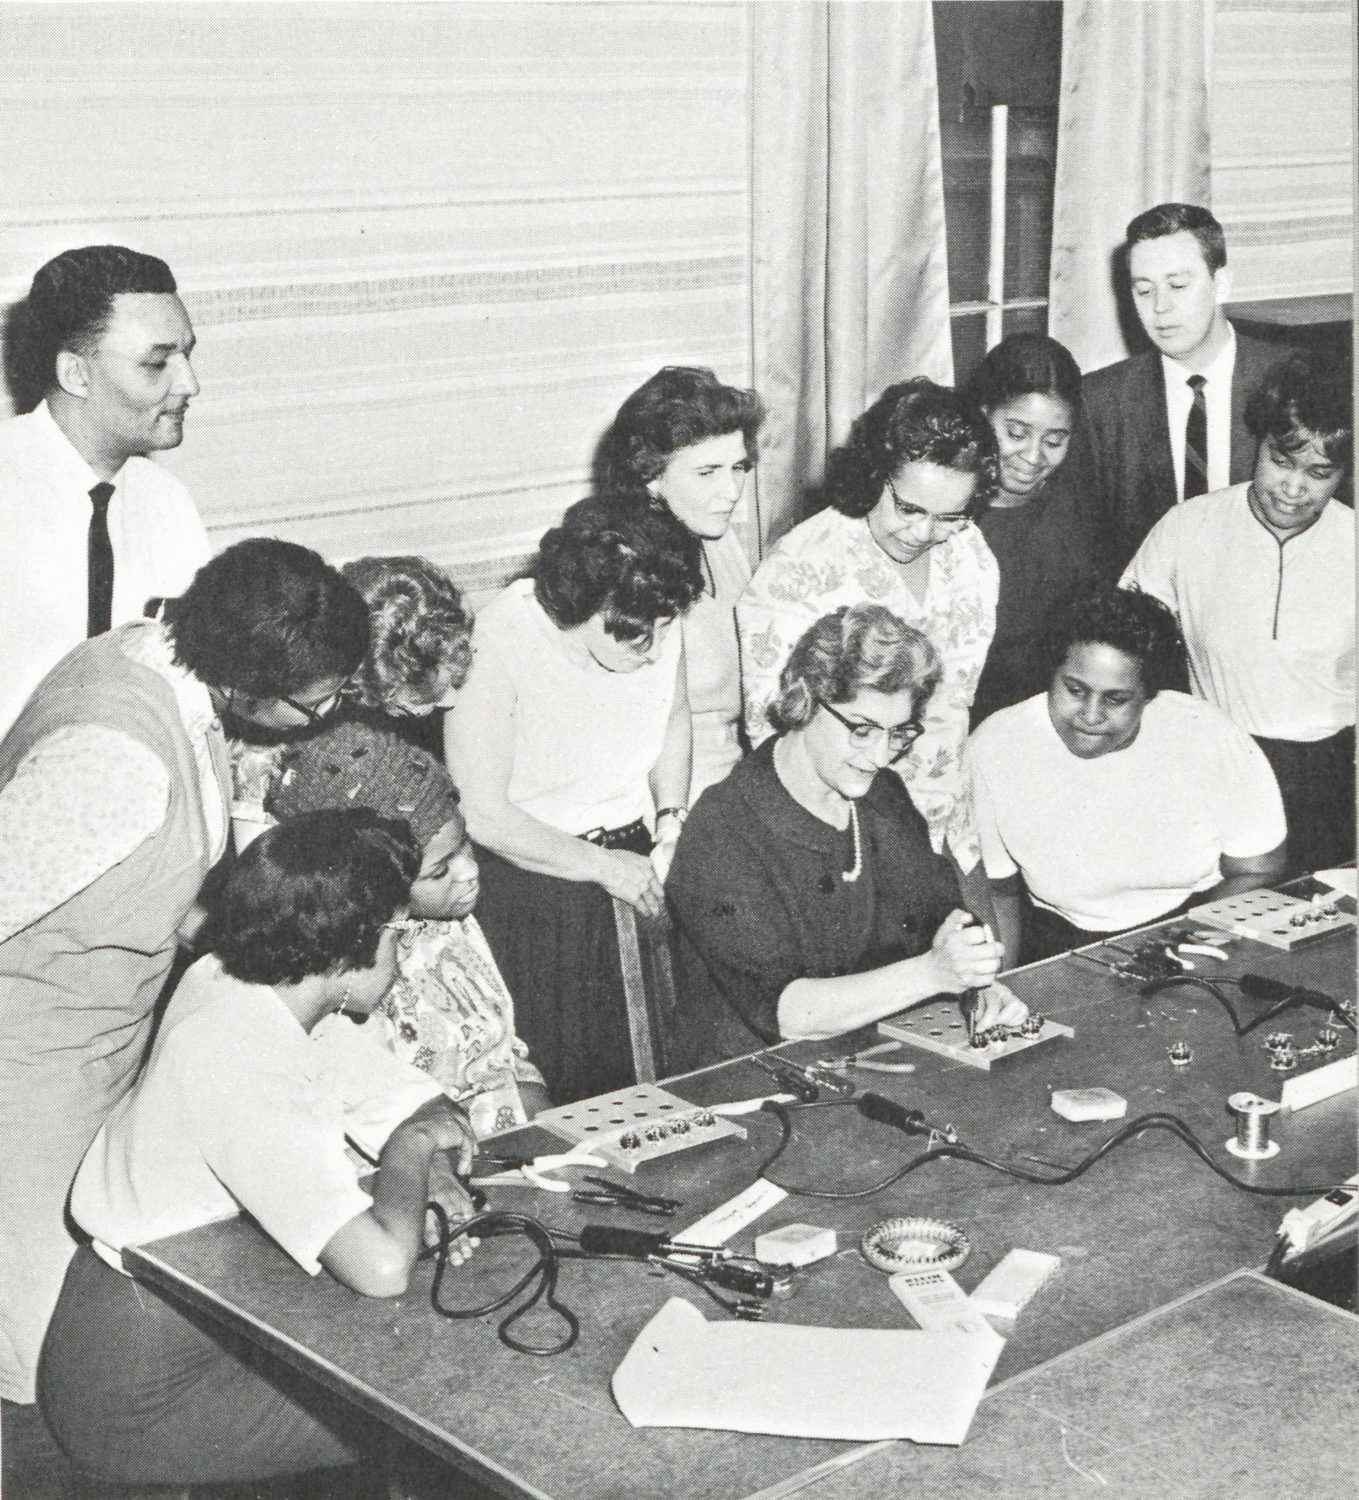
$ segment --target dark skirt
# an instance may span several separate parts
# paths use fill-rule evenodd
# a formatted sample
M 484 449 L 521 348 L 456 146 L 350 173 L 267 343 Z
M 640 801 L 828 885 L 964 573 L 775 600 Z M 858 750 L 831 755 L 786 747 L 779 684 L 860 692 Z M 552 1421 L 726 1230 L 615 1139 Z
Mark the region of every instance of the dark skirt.
M 357 1455 L 336 1433 L 358 1426 L 340 1402 L 315 1387 L 285 1393 L 286 1372 L 255 1347 L 209 1330 L 144 1286 L 110 1268 L 88 1247 L 80 1247 L 71 1262 L 44 1345 L 38 1373 L 38 1398 L 49 1427 L 74 1464 L 96 1476 L 127 1483 L 191 1485 L 242 1482 L 352 1463 Z
M 1033 963 L 1077 948 L 1109 941 L 1139 928 L 1183 914 L 1192 902 L 1200 901 L 1202 897 L 1192 897 L 1147 922 L 1138 923 L 1136 928 L 1127 928 L 1108 931 L 1092 931 L 1080 928 L 1054 912 L 1033 902 L 1025 895 L 1022 918 L 1022 963 Z
M 1353 862 L 1356 854 L 1355 732 L 1352 727 L 1320 741 L 1304 742 L 1255 737 L 1274 772 L 1281 792 L 1288 829 L 1286 879 Z
M 521 869 L 487 850 L 478 850 L 482 889 L 476 915 L 513 998 L 517 1030 L 544 1079 L 554 1104 L 564 1104 L 633 1084 L 635 1078 L 612 899 L 598 884 L 566 881 Z

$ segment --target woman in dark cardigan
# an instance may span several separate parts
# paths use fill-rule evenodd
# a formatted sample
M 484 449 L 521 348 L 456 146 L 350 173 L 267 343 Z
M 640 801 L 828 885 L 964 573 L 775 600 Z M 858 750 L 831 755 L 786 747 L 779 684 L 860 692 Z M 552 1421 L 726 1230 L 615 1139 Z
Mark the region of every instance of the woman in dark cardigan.
M 706 1064 L 793 1037 L 824 1037 L 854 1029 L 937 994 L 982 988 L 979 1025 L 1018 1024 L 1024 1005 L 993 980 L 1001 965 L 1001 949 L 962 907 L 954 865 L 932 851 L 925 823 L 896 776 L 883 773 L 921 733 L 920 715 L 940 675 L 938 657 L 926 638 L 880 605 L 860 604 L 826 615 L 803 634 L 783 671 L 771 718 L 780 731 L 700 798 L 683 831 L 666 890 L 678 928 L 679 1000 L 668 1028 L 667 1063 L 672 1067 Z
M 1009 336 L 988 352 L 973 375 L 967 393 L 981 409 L 995 433 L 999 457 L 999 490 L 977 522 L 998 565 L 1000 577 L 995 631 L 972 705 L 973 728 L 997 710 L 1046 690 L 1046 653 L 1041 647 L 1054 610 L 1090 591 L 1103 566 L 1089 490 L 1077 463 L 1067 461 L 1071 438 L 1080 414 L 1081 374 L 1065 346 L 1044 335 L 1028 332 Z

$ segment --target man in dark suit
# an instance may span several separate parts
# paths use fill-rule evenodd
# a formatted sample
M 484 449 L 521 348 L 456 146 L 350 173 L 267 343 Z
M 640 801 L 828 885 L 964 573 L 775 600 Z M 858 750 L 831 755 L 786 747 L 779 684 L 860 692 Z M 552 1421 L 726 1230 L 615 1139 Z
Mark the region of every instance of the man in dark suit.
M 1134 307 L 1153 347 L 1086 376 L 1083 382 L 1084 438 L 1106 535 L 1110 566 L 1123 568 L 1156 521 L 1181 500 L 1251 478 L 1255 446 L 1244 426 L 1245 400 L 1288 349 L 1263 342 L 1235 329 L 1222 311 L 1231 289 L 1223 230 L 1209 210 L 1190 204 L 1166 203 L 1142 212 L 1127 225 L 1127 261 Z

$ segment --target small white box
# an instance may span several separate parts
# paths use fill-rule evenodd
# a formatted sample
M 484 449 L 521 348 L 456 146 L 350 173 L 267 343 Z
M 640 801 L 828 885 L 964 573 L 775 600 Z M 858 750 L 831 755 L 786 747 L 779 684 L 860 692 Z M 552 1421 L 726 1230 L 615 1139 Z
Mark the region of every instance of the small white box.
M 948 1328 L 971 1333 L 991 1331 L 981 1312 L 970 1300 L 947 1271 L 935 1269 L 922 1269 L 915 1271 L 899 1272 L 890 1277 L 889 1286 L 920 1328 L 925 1331 Z
M 1012 1249 L 973 1292 L 971 1302 L 987 1316 L 1010 1320 L 1015 1318 L 1053 1272 L 1060 1267 L 1061 1262 L 1058 1256 L 1022 1249 Z
M 754 1242 L 754 1253 L 757 1260 L 769 1265 L 800 1267 L 810 1264 L 835 1254 L 838 1244 L 836 1231 L 803 1223 L 796 1223 L 758 1235 Z
M 1123 1118 L 1127 1111 L 1127 1099 L 1111 1090 L 1101 1087 L 1056 1090 L 1051 1096 L 1050 1105 L 1053 1111 L 1069 1121 L 1077 1122 L 1100 1121 Z

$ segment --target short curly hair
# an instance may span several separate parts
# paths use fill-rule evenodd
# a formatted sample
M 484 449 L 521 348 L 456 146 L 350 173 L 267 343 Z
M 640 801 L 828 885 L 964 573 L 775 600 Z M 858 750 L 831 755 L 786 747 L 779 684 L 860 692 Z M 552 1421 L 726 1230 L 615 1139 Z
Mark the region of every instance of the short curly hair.
M 361 594 L 369 611 L 369 645 L 356 679 L 363 703 L 381 710 L 395 694 L 403 690 L 431 705 L 449 688 L 461 688 L 471 663 L 471 618 L 463 606 L 461 594 L 450 576 L 419 556 L 367 556 L 345 563 L 340 572 Z
M 1157 598 L 1136 588 L 1102 587 L 1074 602 L 1058 619 L 1048 638 L 1049 682 L 1055 677 L 1073 647 L 1085 644 L 1107 645 L 1137 662 L 1143 691 L 1149 701 L 1160 691 L 1185 680 L 1185 645 L 1174 613 Z
M 65 350 L 87 355 L 103 334 L 117 296 L 127 294 L 175 294 L 177 283 L 167 264 L 159 258 L 118 245 L 90 245 L 67 250 L 47 261 L 34 276 L 28 294 L 11 308 L 5 327 L 5 371 L 15 409 L 19 414 L 32 410 L 56 387 L 56 357 Z
M 700 541 L 664 507 L 640 505 L 635 495 L 589 497 L 568 508 L 560 524 L 543 535 L 533 575 L 536 599 L 559 630 L 573 628 L 602 613 L 607 631 L 618 640 L 629 641 L 649 636 L 658 622 L 679 616 L 697 600 L 704 587 Z
M 294 984 L 310 976 L 372 967 L 383 928 L 408 902 L 421 857 L 406 823 L 384 818 L 366 808 L 321 809 L 290 818 L 254 839 L 239 856 L 215 898 L 210 913 L 213 947 L 228 975 L 246 982 L 269 985 Z
M 1245 411 L 1245 426 L 1257 443 L 1269 438 L 1278 450 L 1291 454 L 1302 449 L 1315 439 L 1330 462 L 1349 472 L 1352 464 L 1353 394 L 1351 381 L 1342 374 L 1321 373 L 1307 356 L 1293 355 L 1275 365 L 1248 399 Z
M 674 453 L 703 441 L 739 431 L 743 436 L 747 460 L 753 464 L 758 458 L 757 437 L 766 412 L 756 392 L 722 384 L 709 368 L 666 365 L 626 398 L 598 447 L 595 465 L 595 488 L 600 494 L 643 490 L 662 475 Z
M 893 385 L 853 424 L 848 440 L 827 460 L 826 489 L 836 510 L 855 519 L 867 516 L 880 500 L 888 480 L 906 464 L 924 462 L 976 476 L 976 486 L 965 510 L 972 515 L 984 509 L 998 489 L 998 463 L 996 439 L 989 423 L 975 404 L 957 391 L 921 377 Z
M 871 602 L 841 607 L 818 620 L 801 635 L 781 673 L 778 693 L 767 712 L 774 729 L 783 732 L 804 727 L 814 717 L 818 702 L 835 705 L 850 702 L 864 689 L 887 693 L 909 690 L 913 693 L 913 713 L 919 716 L 940 681 L 943 666 L 932 642 L 885 607 Z
M 362 662 L 368 639 L 368 612 L 358 592 L 316 553 L 300 545 L 269 538 L 252 538 L 234 544 L 202 565 L 182 596 L 165 602 L 164 615 L 177 662 L 209 686 L 237 691 L 261 701 L 294 695 L 328 678 L 351 676 Z

